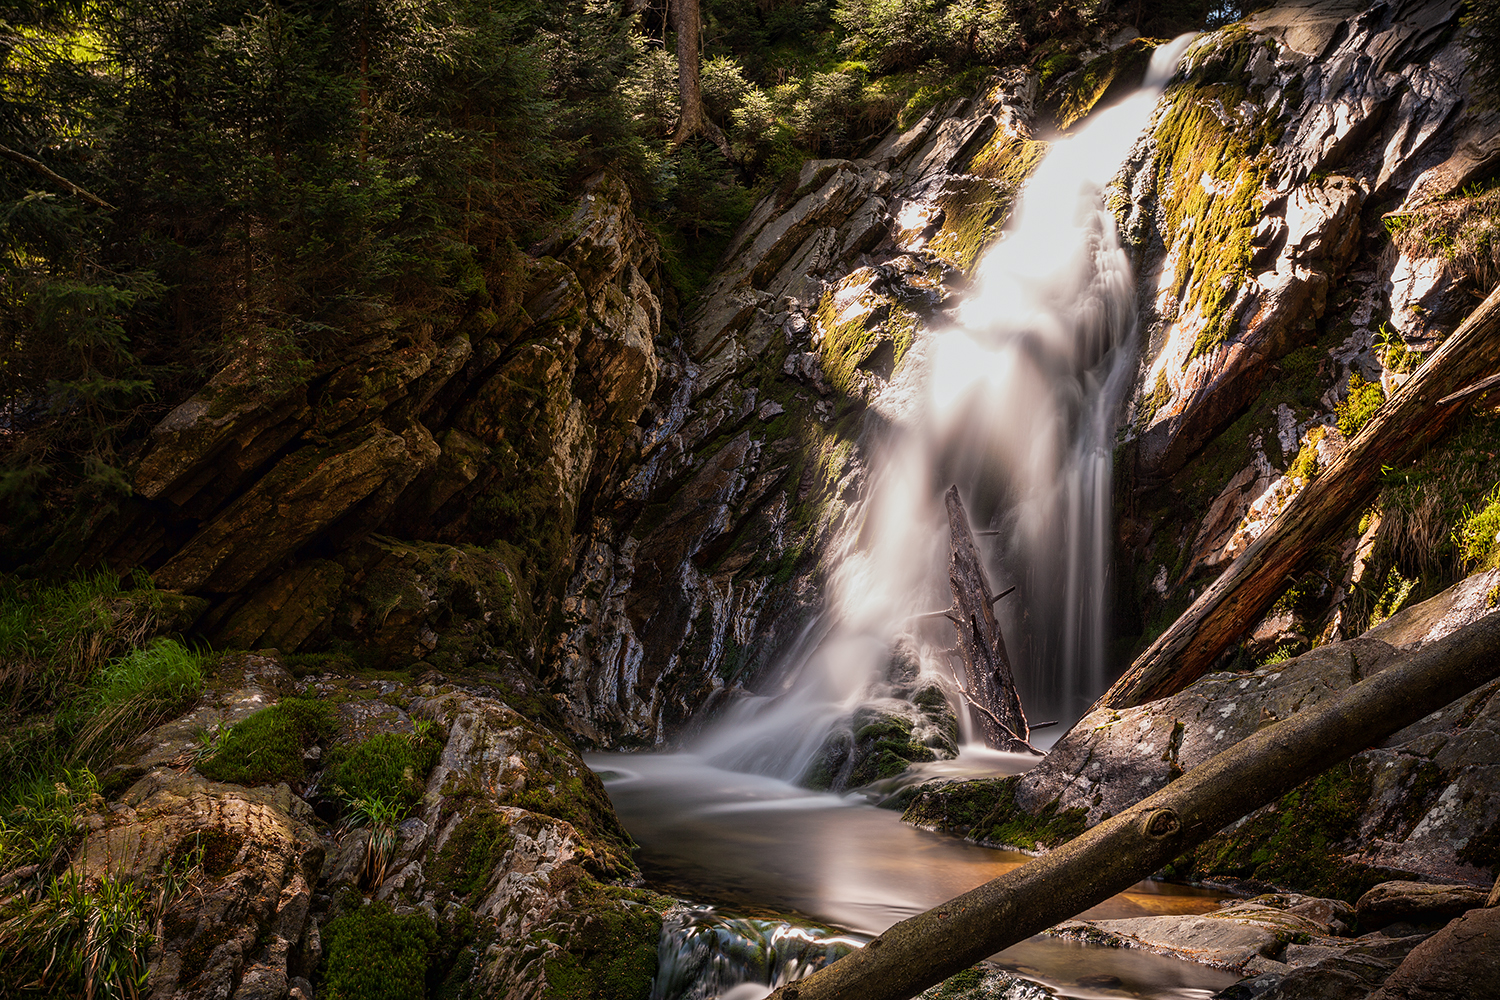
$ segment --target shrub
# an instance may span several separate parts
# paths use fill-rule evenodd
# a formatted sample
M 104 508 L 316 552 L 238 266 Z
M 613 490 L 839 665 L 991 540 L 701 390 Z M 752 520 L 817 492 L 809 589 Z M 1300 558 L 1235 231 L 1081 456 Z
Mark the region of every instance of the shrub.
M 322 931 L 326 952 L 320 995 L 332 1000 L 423 1000 L 426 994 L 425 981 L 431 955 L 438 943 L 437 929 L 431 920 L 423 914 L 397 916 L 388 903 L 375 902 L 337 917 Z
M 297 785 L 306 779 L 304 752 L 321 738 L 331 737 L 336 732 L 329 707 L 324 702 L 303 698 L 289 698 L 260 711 L 232 727 L 222 738 L 217 751 L 198 770 L 211 780 L 251 786 L 284 782 Z

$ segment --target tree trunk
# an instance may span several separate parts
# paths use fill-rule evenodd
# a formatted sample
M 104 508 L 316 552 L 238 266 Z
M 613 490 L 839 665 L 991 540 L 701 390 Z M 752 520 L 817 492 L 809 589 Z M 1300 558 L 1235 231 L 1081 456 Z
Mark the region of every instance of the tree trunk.
M 722 131 L 708 118 L 704 108 L 700 80 L 700 64 L 701 16 L 699 0 L 670 0 L 679 67 L 680 115 L 678 127 L 673 139 L 673 146 L 679 146 L 697 134 L 707 135 L 724 154 L 726 158 L 730 157 L 731 149 Z
M 1093 709 L 1129 707 L 1176 693 L 1207 671 L 1219 654 L 1265 614 L 1284 588 L 1286 579 L 1350 518 L 1367 507 L 1379 491 L 1382 466 L 1395 466 L 1413 459 L 1447 431 L 1469 397 L 1460 392 L 1500 367 L 1500 291 L 1497 287 L 1369 422 L 1328 469 L 1300 491 L 1282 513 L 1163 634 L 1156 639 L 1095 705 Z
M 900 922 L 863 947 L 803 980 L 782 987 L 771 995 L 775 1000 L 904 1000 L 1001 950 L 1101 902 L 1161 868 L 1241 816 L 1275 800 L 1308 779 L 1500 675 L 1500 614 L 1489 615 L 1318 705 L 1265 728 L 1200 765 L 1165 788 L 1050 853 L 931 910 Z
M 1013 752 L 1029 752 L 1029 727 L 1016 689 L 1004 639 L 993 610 L 995 600 L 987 581 L 956 485 L 950 486 L 945 498 L 950 528 L 950 584 L 955 605 L 949 614 L 958 634 L 958 650 L 963 659 L 967 686 L 963 692 L 973 707 L 987 746 Z

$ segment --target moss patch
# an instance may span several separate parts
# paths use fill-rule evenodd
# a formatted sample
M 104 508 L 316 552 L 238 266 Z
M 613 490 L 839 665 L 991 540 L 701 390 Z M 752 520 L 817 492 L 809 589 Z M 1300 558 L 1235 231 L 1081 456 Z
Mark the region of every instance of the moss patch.
M 1034 816 L 1015 803 L 1014 793 L 1020 776 L 960 782 L 920 793 L 902 816 L 903 821 L 945 832 L 963 834 L 974 840 L 1026 850 L 1055 847 L 1074 838 L 1087 828 L 1086 810 L 1079 808 L 1059 810 L 1056 800 Z
M 1357 833 L 1359 817 L 1372 792 L 1369 764 L 1354 759 L 1306 782 L 1236 829 L 1218 834 L 1173 863 L 1167 870 L 1172 877 L 1197 879 L 1222 878 L 1250 880 L 1284 889 L 1353 902 L 1372 886 L 1392 877 L 1390 872 L 1347 860 L 1340 852 L 1350 846 Z
M 1149 39 L 1139 38 L 1111 52 L 1093 59 L 1077 72 L 1067 77 L 1043 103 L 1053 114 L 1060 130 L 1070 128 L 1091 112 L 1101 101 L 1134 89 L 1143 81 L 1157 43 Z
M 423 913 L 398 917 L 387 903 L 375 902 L 343 915 L 330 922 L 322 933 L 325 951 L 319 995 L 330 1000 L 424 1000 L 430 956 L 438 944 L 437 927 Z
M 1349 378 L 1347 395 L 1335 405 L 1338 429 L 1347 437 L 1352 438 L 1368 423 L 1385 402 L 1385 396 L 1380 384 L 1368 382 L 1357 373 L 1352 373 Z
M 662 923 L 659 905 L 672 902 L 645 892 L 598 883 L 580 871 L 574 871 L 572 884 L 565 886 L 572 911 L 568 927 L 550 929 L 541 935 L 564 948 L 545 959 L 545 1000 L 648 1000 L 657 967 L 657 949 Z M 554 888 L 567 881 L 568 872 L 558 872 L 553 879 Z
M 304 752 L 319 741 L 333 736 L 336 731 L 329 706 L 322 701 L 292 697 L 262 710 L 233 726 L 224 737 L 217 752 L 198 769 L 209 780 L 252 786 L 285 782 L 298 786 L 307 779 Z
M 1175 289 L 1183 316 L 1196 310 L 1203 322 L 1191 356 L 1195 357 L 1225 342 L 1234 332 L 1235 317 L 1229 308 L 1249 271 L 1252 233 L 1261 213 L 1258 198 L 1271 163 L 1267 149 L 1281 133 L 1273 115 L 1261 111 L 1244 117 L 1239 113 L 1248 96 L 1243 80 L 1243 62 L 1231 44 L 1218 61 L 1201 66 L 1196 81 L 1172 89 L 1155 133 L 1158 146 L 1157 187 L 1161 193 L 1162 231 L 1166 244 L 1179 250 Z M 1203 82 L 1222 79 L 1234 82 Z
M 457 895 L 467 896 L 481 891 L 486 887 L 493 872 L 503 861 L 514 841 L 506 819 L 495 812 L 479 811 L 462 820 L 440 852 L 432 873 L 433 883 L 445 886 Z
M 443 741 L 432 731 L 420 734 L 381 733 L 355 744 L 335 748 L 330 755 L 324 785 L 348 800 L 378 801 L 395 806 L 402 815 L 408 814 L 421 800 L 427 776 L 440 757 Z

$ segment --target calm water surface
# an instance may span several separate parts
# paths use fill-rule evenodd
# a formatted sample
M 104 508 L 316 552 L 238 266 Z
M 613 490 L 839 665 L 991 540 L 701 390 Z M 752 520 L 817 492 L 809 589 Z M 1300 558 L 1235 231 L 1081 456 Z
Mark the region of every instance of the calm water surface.
M 586 760 L 601 776 L 625 826 L 640 845 L 637 861 L 654 887 L 691 900 L 749 914 L 799 914 L 865 935 L 875 935 L 897 922 L 962 893 L 1026 862 L 1026 855 L 986 848 L 902 824 L 898 812 L 872 807 L 863 797 L 814 793 L 776 779 L 718 769 L 692 754 L 589 754 Z M 994 958 L 998 963 L 1080 1000 L 1127 997 L 1175 1000 L 1204 997 L 1237 981 L 1232 974 L 1142 952 L 1100 948 L 1038 937 L 1006 950 Z M 1144 881 L 1083 915 L 1097 919 L 1205 912 L 1215 909 L 1220 896 L 1191 888 Z

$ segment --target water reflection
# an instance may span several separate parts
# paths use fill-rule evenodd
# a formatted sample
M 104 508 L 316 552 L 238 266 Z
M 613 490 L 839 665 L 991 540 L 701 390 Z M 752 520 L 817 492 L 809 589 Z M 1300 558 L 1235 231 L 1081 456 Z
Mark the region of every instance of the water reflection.
M 872 808 L 863 797 L 814 793 L 769 777 L 721 770 L 692 754 L 590 754 L 587 763 L 601 774 L 621 819 L 641 847 L 636 859 L 654 886 L 664 891 L 746 914 L 798 914 L 869 936 L 1027 862 L 1025 855 L 986 848 L 904 825 L 896 812 Z M 996 961 L 1075 998 L 1138 997 L 1168 1000 L 1205 996 L 1236 981 L 1230 974 L 1145 953 L 1099 948 L 1035 937 L 998 955 Z M 1219 897 L 1199 890 L 1144 882 L 1090 910 L 1085 916 L 1101 919 L 1213 910 Z M 981 765 L 971 757 L 944 766 L 972 771 Z

